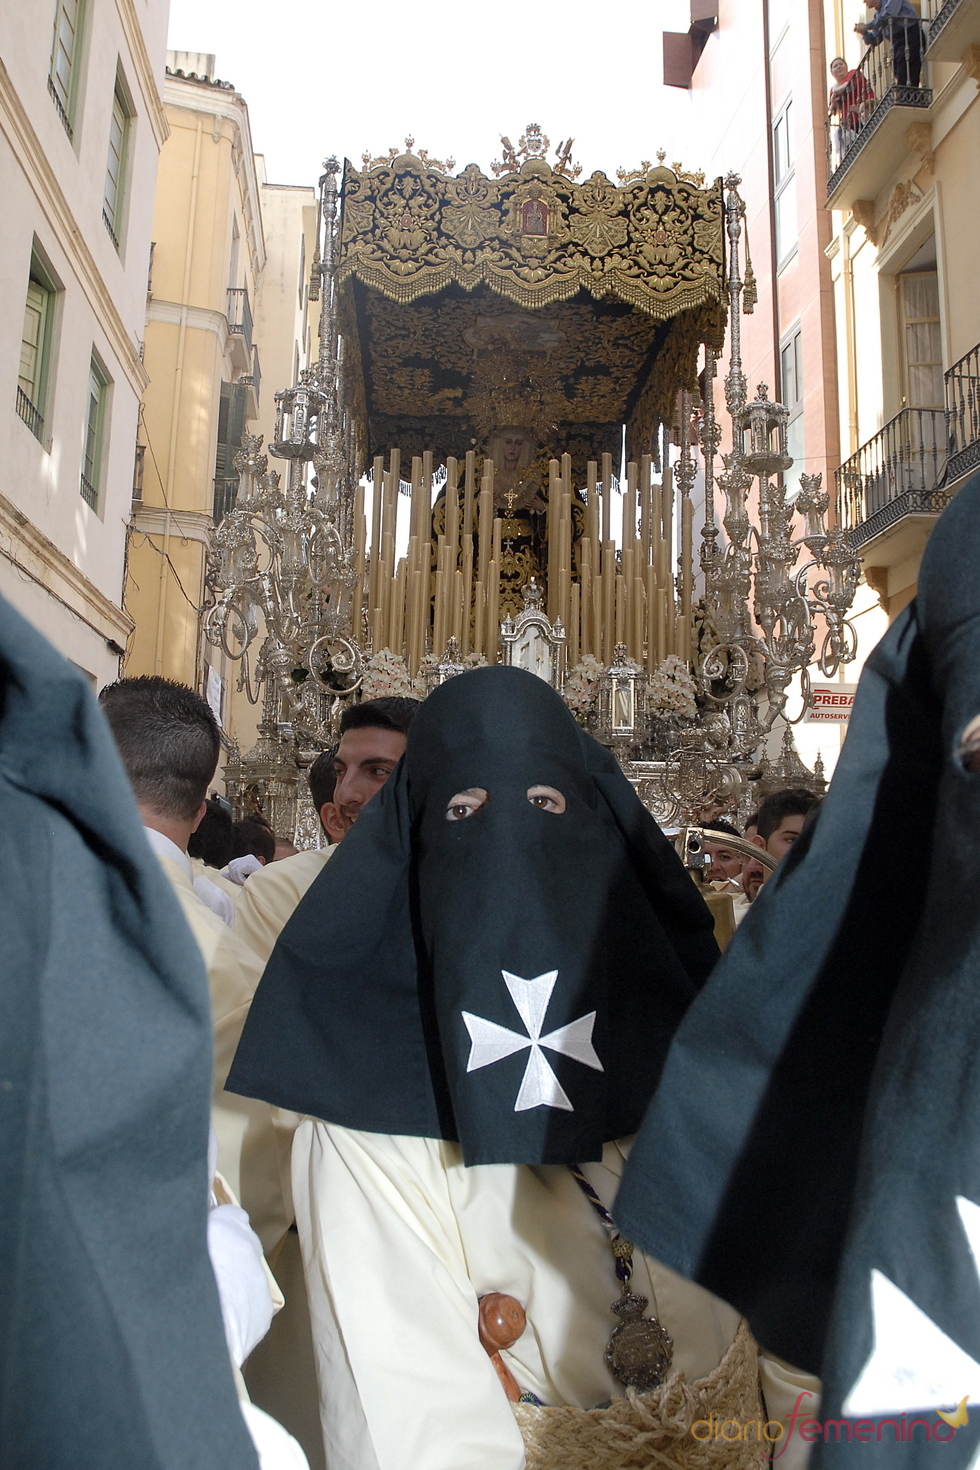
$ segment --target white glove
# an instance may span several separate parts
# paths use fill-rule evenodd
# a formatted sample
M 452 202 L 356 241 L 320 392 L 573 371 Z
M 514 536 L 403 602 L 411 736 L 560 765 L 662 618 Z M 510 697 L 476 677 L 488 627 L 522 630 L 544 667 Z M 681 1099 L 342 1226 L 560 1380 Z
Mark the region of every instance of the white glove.
M 234 925 L 234 907 L 231 897 L 220 889 L 209 879 L 203 875 L 199 875 L 193 881 L 192 885 L 195 893 L 208 908 L 230 927 Z
M 246 854 L 241 857 L 232 859 L 222 872 L 222 876 L 242 887 L 248 876 L 252 873 L 261 869 L 264 865 L 260 859 L 251 854 Z
M 264 1267 L 261 1242 L 250 1226 L 247 1213 L 236 1205 L 219 1205 L 210 1211 L 208 1217 L 208 1249 L 218 1289 L 227 1344 L 235 1364 L 240 1368 L 253 1349 L 267 1333 L 274 1314 L 274 1307 Z
M 240 1401 L 240 1407 L 259 1457 L 260 1470 L 309 1470 L 308 1461 L 298 1442 L 275 1420 L 251 1402 Z

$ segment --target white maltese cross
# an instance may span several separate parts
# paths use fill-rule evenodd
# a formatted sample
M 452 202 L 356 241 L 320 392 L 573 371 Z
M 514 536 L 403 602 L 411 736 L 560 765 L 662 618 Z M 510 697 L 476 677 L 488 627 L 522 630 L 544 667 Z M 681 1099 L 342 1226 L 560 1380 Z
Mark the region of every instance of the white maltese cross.
M 472 1042 L 466 1072 L 478 1070 L 524 1049 L 531 1048 L 514 1111 L 525 1111 L 540 1105 L 574 1111 L 573 1106 L 543 1052 L 542 1047 L 566 1055 L 598 1071 L 604 1070 L 591 1042 L 596 1011 L 542 1036 L 541 1032 L 558 973 L 552 970 L 529 980 L 502 970 L 501 974 L 528 1034 L 524 1035 L 465 1011 L 461 1013 Z

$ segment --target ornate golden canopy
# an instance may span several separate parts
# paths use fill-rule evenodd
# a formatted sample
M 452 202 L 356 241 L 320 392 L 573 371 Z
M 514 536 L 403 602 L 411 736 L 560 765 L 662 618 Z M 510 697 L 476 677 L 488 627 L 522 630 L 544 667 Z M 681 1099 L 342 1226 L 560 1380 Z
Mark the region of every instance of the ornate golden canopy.
M 484 442 L 493 428 L 513 422 L 534 430 L 541 445 L 584 459 L 608 450 L 619 458 L 621 426 L 626 423 L 631 453 L 644 453 L 658 419 L 670 416 L 676 391 L 692 384 L 701 343 L 721 349 L 725 324 L 722 181 L 707 186 L 660 164 L 616 186 L 599 171 L 581 183 L 570 177 L 564 156 L 553 168 L 537 155 L 491 179 L 472 163 L 457 176 L 409 151 L 357 168 L 345 164 L 336 273 L 343 324 L 359 346 L 360 364 L 347 363 L 363 376 L 371 453 L 396 443 L 409 452 L 423 443 L 440 454 L 459 454 Z

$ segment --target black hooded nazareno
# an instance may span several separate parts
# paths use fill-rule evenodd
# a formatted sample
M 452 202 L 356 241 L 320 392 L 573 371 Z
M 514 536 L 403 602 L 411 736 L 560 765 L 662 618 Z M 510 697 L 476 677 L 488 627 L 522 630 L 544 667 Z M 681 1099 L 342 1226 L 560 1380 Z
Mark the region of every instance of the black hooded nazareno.
M 963 1219 L 980 1199 L 980 776 L 965 769 L 958 755 L 961 737 L 980 709 L 980 479 L 975 476 L 940 518 L 922 560 L 917 601 L 902 613 L 866 662 L 842 756 L 818 820 L 770 881 L 676 1036 L 658 1093 L 632 1153 L 615 1207 L 620 1226 L 647 1250 L 741 1308 L 761 1343 L 826 1380 L 821 1416 L 837 1420 L 874 1351 L 884 1349 L 910 1378 L 931 1329 L 889 1328 L 872 1311 L 872 1282 L 884 1279 L 974 1363 L 972 1382 L 951 1381 L 938 1402 L 950 1406 L 980 1383 L 980 1279 Z M 977 1423 L 951 1431 L 932 1413 L 938 1436 L 897 1442 L 886 1418 L 871 1443 L 821 1443 L 816 1464 L 964 1469 L 977 1447 Z
M 168 882 L 146 841 L 126 777 L 86 679 L 0 598 L 0 1176 L 0 1465 L 10 1470 L 257 1470 L 258 1459 L 239 1409 L 207 1245 L 207 1152 L 213 1042 L 205 968 Z
M 559 696 L 540 679 L 514 668 L 491 668 L 455 677 L 430 696 L 413 723 L 404 760 L 376 799 L 367 807 L 285 929 L 258 988 L 228 1083 L 230 1089 L 355 1129 L 460 1141 L 467 1163 L 551 1163 L 600 1158 L 603 1142 L 635 1131 L 650 1096 L 671 1036 L 717 955 L 707 910 L 672 849 L 610 755 L 579 729 Z M 532 1049 L 525 1016 L 540 1004 L 540 1052 L 566 1101 L 558 1105 L 517 1106 Z M 490 793 L 486 806 L 465 821 L 446 821 L 447 805 L 455 794 L 476 786 Z M 474 1066 L 473 1028 L 514 1040 L 510 1053 Z M 556 788 L 567 802 L 561 815 L 532 806 L 526 793 L 534 784 Z M 564 1043 L 570 1027 L 581 1044 Z

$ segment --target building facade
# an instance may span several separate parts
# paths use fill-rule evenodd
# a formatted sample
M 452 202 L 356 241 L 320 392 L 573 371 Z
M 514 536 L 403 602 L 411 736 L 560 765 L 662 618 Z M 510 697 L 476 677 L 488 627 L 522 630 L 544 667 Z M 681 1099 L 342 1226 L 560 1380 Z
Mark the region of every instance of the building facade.
M 316 199 L 312 189 L 271 185 L 265 180 L 263 159 L 253 153 L 247 105 L 231 84 L 216 79 L 213 55 L 170 51 L 163 94 L 171 134 L 160 159 L 146 319 L 146 387 L 140 437 L 141 478 L 132 508 L 126 605 L 137 626 L 126 672 L 163 674 L 204 690 L 227 731 L 247 740 L 253 726 L 247 699 L 234 700 L 235 668 L 201 638 L 199 611 L 204 604 L 206 560 L 212 531 L 234 499 L 239 479 L 233 463 L 244 432 L 270 437 L 275 421 L 274 393 L 305 365 L 308 340 L 308 237 L 312 238 Z
M 0 191 L 5 206 L 0 259 L 0 289 L 8 305 L 0 332 L 0 400 L 7 472 L 0 496 L 0 591 L 98 685 L 116 678 L 134 626 L 122 606 L 127 523 L 132 495 L 137 421 L 146 376 L 142 360 L 147 266 L 157 161 L 168 132 L 157 81 L 164 66 L 167 0 L 57 0 L 47 8 L 4 6 L 0 23 Z
M 709 176 L 738 173 L 746 206 L 744 239 L 752 267 L 743 264 L 758 300 L 743 322 L 742 358 L 750 399 L 763 383 L 769 396 L 789 408 L 788 449 L 795 462 L 785 478 L 793 494 L 803 474 L 820 474 L 833 503 L 837 471 L 841 460 L 841 411 L 838 384 L 838 329 L 832 260 L 833 220 L 827 208 L 827 103 L 829 82 L 824 0 L 769 0 L 749 6 L 738 0 L 691 0 L 691 32 L 664 36 L 664 82 L 690 88 L 698 165 Z M 802 724 L 794 732 L 798 752 L 810 766 L 819 751 L 831 771 L 846 727 Z M 853 607 L 862 650 L 873 646 L 886 624 L 873 589 L 862 584 Z M 714 389 L 718 420 L 725 425 L 722 360 Z M 861 661 L 841 668 L 840 680 L 853 681 Z
M 836 303 L 841 461 L 835 480 L 839 516 L 862 555 L 866 576 L 891 619 L 915 596 L 920 556 L 938 513 L 980 463 L 980 249 L 976 221 L 980 197 L 980 0 L 921 0 L 921 23 L 899 27 L 870 46 L 853 30 L 853 18 L 843 0 L 826 0 L 824 19 L 827 52 L 845 58 L 850 78 L 842 100 L 827 118 L 827 207 L 834 225 L 828 252 Z

